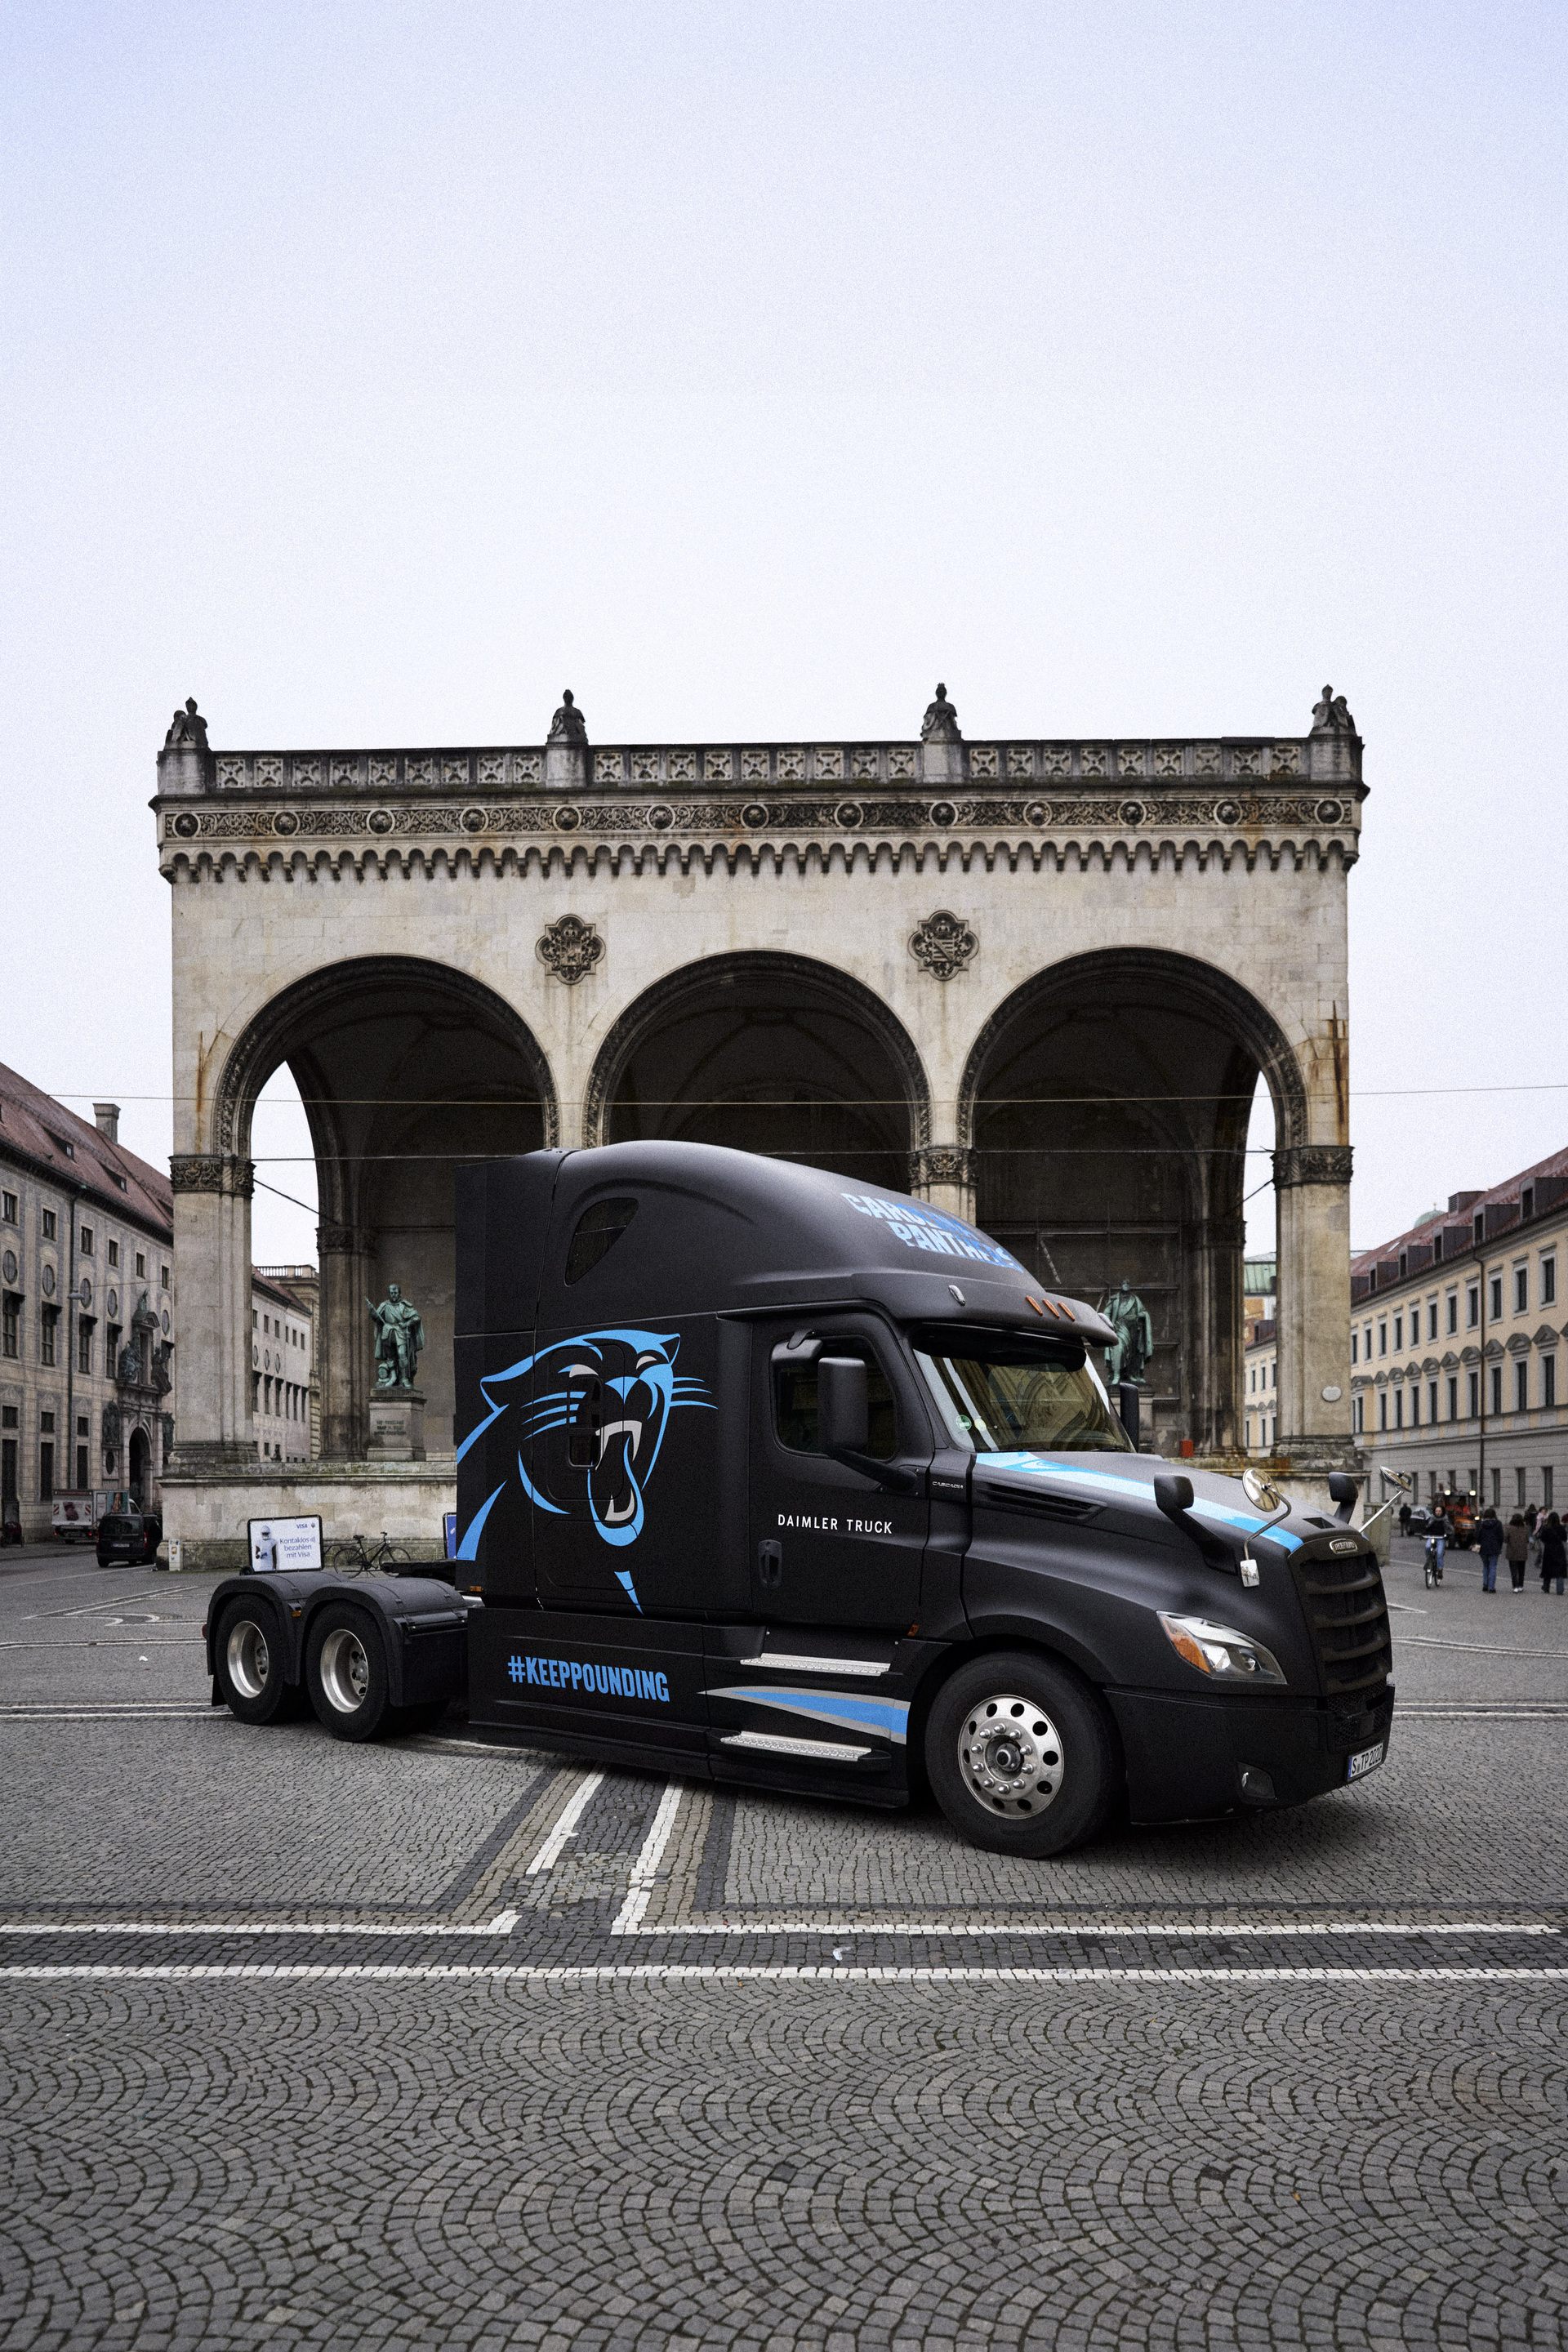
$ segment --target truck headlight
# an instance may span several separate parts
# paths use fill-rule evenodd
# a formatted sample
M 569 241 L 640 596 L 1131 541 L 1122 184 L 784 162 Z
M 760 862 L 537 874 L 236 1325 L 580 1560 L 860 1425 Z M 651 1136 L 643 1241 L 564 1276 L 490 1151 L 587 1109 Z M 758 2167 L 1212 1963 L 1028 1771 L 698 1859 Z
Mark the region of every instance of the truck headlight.
M 1184 1660 L 1207 1676 L 1238 1682 L 1286 1684 L 1287 1679 L 1273 1654 L 1255 1638 L 1229 1627 L 1197 1617 L 1160 1612 L 1160 1622 L 1173 1648 Z

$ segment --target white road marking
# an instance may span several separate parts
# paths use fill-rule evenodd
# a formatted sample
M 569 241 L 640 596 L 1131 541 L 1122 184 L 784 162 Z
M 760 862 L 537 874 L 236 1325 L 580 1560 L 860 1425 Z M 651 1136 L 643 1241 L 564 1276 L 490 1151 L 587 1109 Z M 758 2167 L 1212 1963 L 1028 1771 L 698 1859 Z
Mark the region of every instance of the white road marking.
M 645 1914 L 654 1886 L 657 1871 L 677 1817 L 683 1792 L 681 1784 L 672 1781 L 667 1785 L 629 1876 L 627 1895 L 611 1929 L 612 1935 L 636 1932 Z
M 564 1983 L 786 1980 L 837 1982 L 936 1983 L 972 1982 L 1322 1982 L 1528 1981 L 1536 1984 L 1568 1979 L 1568 1967 L 1495 1966 L 1346 1967 L 1342 1966 L 1208 1967 L 1088 1966 L 873 1965 L 637 1963 L 621 1965 L 498 1963 L 166 1963 L 143 1964 L 36 1964 L 0 1968 L 0 1981 L 257 1979 L 280 1981 L 349 1979 L 557 1982 Z
M 637 1930 L 643 1935 L 746 1937 L 841 1935 L 996 1939 L 1052 1937 L 1066 1940 L 1131 1940 L 1160 1938 L 1191 1941 L 1304 1937 L 1546 1936 L 1563 1932 L 1549 1922 L 1447 1921 L 1426 1924 L 1345 1921 L 1182 1925 L 1169 1922 L 1083 1926 L 1040 1921 L 1012 1925 L 992 1921 L 909 1923 L 859 1917 L 853 1920 L 677 1923 Z M 68 1937 L 97 1936 L 252 1937 L 293 1936 L 396 1938 L 510 1934 L 521 1914 L 505 1909 L 487 1923 L 430 1921 L 383 1923 L 321 1921 L 120 1922 L 0 1923 L 0 1936 Z
M 65 1721 L 171 1722 L 212 1719 L 236 1721 L 226 1707 L 213 1708 L 204 1703 L 187 1706 L 133 1707 L 30 1707 L 25 1710 L 0 1708 L 0 1723 Z
M 1401 1644 L 1436 1647 L 1447 1650 L 1533 1658 L 1552 1658 L 1568 1657 L 1568 1650 L 1530 1648 L 1449 1640 L 1439 1637 L 1396 1633 L 1392 1638 Z
M 604 1772 L 595 1771 L 587 1775 L 557 1820 L 547 1838 L 527 1867 L 525 1875 L 538 1874 L 553 1867 L 592 1798 L 603 1782 Z

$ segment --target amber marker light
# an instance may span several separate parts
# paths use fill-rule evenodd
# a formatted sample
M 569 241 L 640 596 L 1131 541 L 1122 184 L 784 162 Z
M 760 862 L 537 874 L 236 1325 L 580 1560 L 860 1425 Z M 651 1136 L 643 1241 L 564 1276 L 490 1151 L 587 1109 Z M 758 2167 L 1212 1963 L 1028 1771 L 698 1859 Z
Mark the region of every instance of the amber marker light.
M 1058 1312 L 1068 1319 L 1076 1321 L 1076 1317 L 1070 1307 L 1064 1302 L 1059 1302 Z
M 1027 1302 L 1037 1314 L 1044 1318 L 1045 1308 L 1041 1301 L 1032 1296 L 1027 1296 Z

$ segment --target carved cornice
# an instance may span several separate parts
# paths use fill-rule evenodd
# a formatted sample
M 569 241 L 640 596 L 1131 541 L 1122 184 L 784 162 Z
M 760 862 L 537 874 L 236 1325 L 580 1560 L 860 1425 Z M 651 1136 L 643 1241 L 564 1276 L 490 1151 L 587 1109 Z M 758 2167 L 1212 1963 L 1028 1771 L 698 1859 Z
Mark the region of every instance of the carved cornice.
M 358 1254 L 374 1256 L 377 1245 L 375 1234 L 347 1224 L 329 1223 L 320 1225 L 316 1231 L 320 1255 L 353 1255 Z
M 172 1155 L 169 1164 L 171 1186 L 174 1193 L 209 1193 L 249 1199 L 254 1192 L 254 1162 L 233 1155 Z
M 347 795 L 281 805 L 228 793 L 161 809 L 161 837 L 170 853 L 239 844 L 270 852 L 343 840 L 373 845 L 436 841 L 473 845 L 497 841 L 715 839 L 764 845 L 800 835 L 823 839 L 924 833 L 947 836 L 980 833 L 1119 839 L 1183 833 L 1242 839 L 1303 830 L 1313 838 L 1325 828 L 1353 841 L 1360 832 L 1359 792 L 1316 793 L 1284 791 L 1070 793 L 1045 796 L 795 796 L 716 801 L 702 797 L 572 799 L 540 794 L 471 802 L 353 801 Z
M 1279 1190 L 1309 1185 L 1348 1185 L 1352 1180 L 1352 1145 L 1300 1144 L 1276 1150 L 1272 1155 L 1275 1187 Z

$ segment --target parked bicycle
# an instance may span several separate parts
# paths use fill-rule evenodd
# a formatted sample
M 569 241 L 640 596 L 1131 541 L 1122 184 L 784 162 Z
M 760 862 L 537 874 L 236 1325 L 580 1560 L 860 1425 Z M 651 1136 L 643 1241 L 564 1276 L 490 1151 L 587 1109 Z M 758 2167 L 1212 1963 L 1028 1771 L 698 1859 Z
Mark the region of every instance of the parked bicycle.
M 323 1546 L 323 1566 L 343 1575 L 395 1575 L 411 1563 L 411 1555 L 405 1546 L 394 1543 L 384 1529 L 379 1543 L 373 1546 L 366 1536 L 357 1533 Z

